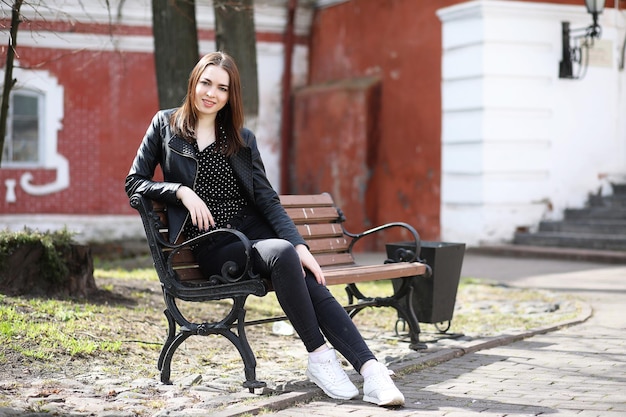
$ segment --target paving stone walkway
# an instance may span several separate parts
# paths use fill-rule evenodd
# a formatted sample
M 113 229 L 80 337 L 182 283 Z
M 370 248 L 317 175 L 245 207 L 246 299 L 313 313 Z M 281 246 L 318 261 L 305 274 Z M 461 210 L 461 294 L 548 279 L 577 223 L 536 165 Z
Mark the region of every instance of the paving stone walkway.
M 480 276 L 501 280 L 516 286 L 574 293 L 588 301 L 591 309 L 589 319 L 584 322 L 518 340 L 511 336 L 503 335 L 503 339 L 511 342 L 465 354 L 440 363 L 435 366 L 400 375 L 396 380 L 407 399 L 405 407 L 386 410 L 374 407 L 361 401 L 335 401 L 322 398 L 271 414 L 282 417 L 307 415 L 359 417 L 392 415 L 396 417 L 422 416 L 471 417 L 537 416 L 592 417 L 626 417 L 626 267 L 562 261 L 540 261 L 531 259 L 478 257 L 470 257 L 467 271 L 480 270 Z M 542 269 L 551 273 L 538 273 Z M 524 274 L 531 270 L 533 274 Z

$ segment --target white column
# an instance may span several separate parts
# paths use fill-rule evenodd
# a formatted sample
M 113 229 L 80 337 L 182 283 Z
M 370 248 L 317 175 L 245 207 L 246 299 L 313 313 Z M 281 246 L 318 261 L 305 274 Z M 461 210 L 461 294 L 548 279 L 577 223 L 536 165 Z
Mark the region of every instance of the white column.
M 617 121 L 624 108 L 623 73 L 617 70 L 617 50 L 621 44 L 623 18 L 612 10 L 606 10 L 599 20 L 604 30 L 601 45 L 609 52 L 593 58 L 583 80 L 558 79 L 558 67 L 561 56 L 561 21 L 569 21 L 573 28 L 589 26 L 591 19 L 584 6 L 563 6 L 541 3 L 482 0 L 465 3 L 439 10 L 438 15 L 442 22 L 442 165 L 441 232 L 443 241 L 464 241 L 469 245 L 510 241 L 517 227 L 535 227 L 544 218 L 559 219 L 566 207 L 582 207 L 588 194 L 601 187 L 603 174 L 624 169 L 624 129 Z

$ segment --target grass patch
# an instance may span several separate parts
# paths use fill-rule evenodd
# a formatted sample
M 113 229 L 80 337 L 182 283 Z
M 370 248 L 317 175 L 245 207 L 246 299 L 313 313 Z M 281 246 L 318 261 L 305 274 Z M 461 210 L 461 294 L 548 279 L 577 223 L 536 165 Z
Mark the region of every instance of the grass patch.
M 16 354 L 27 360 L 49 361 L 60 356 L 77 357 L 87 357 L 101 352 L 118 353 L 121 348 L 121 342 L 113 340 L 99 340 L 93 333 L 104 333 L 110 330 L 108 324 L 97 321 L 101 312 L 94 305 L 84 304 L 78 304 L 69 300 L 55 300 L 29 299 L 18 297 L 12 298 L 0 295 L 0 361 L 5 361 Z

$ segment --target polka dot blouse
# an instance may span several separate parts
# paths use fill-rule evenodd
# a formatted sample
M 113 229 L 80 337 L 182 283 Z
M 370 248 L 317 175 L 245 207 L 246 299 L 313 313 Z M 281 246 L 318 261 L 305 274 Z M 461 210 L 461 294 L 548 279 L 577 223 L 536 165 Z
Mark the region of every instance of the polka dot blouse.
M 200 152 L 196 143 L 194 143 L 198 164 L 198 170 L 194 190 L 197 194 L 207 205 L 215 221 L 215 229 L 224 227 L 245 207 L 247 203 L 241 192 L 233 171 L 226 157 L 215 142 Z M 192 224 L 191 219 L 188 217 L 184 230 L 186 237 L 190 239 L 205 233 Z

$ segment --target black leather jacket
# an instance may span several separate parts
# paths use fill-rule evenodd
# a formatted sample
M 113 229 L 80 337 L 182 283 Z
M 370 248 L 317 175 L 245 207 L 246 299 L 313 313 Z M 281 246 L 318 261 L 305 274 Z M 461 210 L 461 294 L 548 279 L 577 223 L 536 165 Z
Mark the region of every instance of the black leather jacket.
M 160 111 L 154 116 L 142 141 L 125 182 L 125 191 L 129 197 L 135 193 L 139 193 L 153 200 L 165 202 L 168 207 L 168 220 L 170 228 L 170 241 L 174 243 L 181 233 L 189 211 L 176 196 L 176 192 L 181 185 L 185 185 L 193 189 L 197 172 L 197 161 L 194 148 L 190 143 L 171 132 L 169 121 L 174 109 Z M 278 237 L 286 240 L 294 245 L 306 243 L 280 203 L 279 197 L 267 178 L 254 134 L 246 129 L 242 129 L 242 136 L 246 146 L 229 158 L 229 162 L 246 198 L 269 223 Z M 157 165 L 161 165 L 164 181 L 154 181 L 153 177 Z

